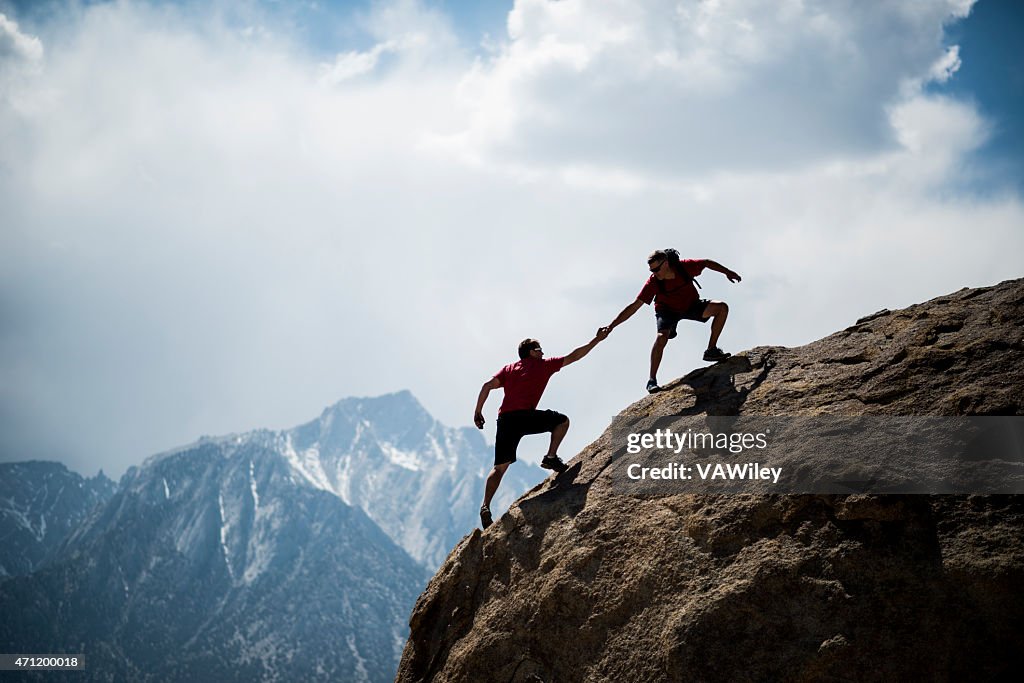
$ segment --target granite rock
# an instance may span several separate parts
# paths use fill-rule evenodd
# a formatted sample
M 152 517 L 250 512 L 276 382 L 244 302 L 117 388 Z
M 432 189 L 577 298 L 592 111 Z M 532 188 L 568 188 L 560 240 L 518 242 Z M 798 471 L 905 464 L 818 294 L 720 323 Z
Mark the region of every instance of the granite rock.
M 1008 680 L 1021 678 L 1024 626 L 1024 500 L 1021 496 L 849 495 L 675 495 L 644 499 L 614 492 L 608 471 L 618 445 L 609 430 L 574 458 L 569 471 L 532 489 L 485 533 L 474 531 L 452 551 L 414 607 L 397 681 L 507 681 L 511 682 L 632 681 Z M 1024 415 L 1024 279 L 980 289 L 965 289 L 903 310 L 878 312 L 833 335 L 799 348 L 757 347 L 721 363 L 694 371 L 625 409 L 620 417 L 687 415 Z

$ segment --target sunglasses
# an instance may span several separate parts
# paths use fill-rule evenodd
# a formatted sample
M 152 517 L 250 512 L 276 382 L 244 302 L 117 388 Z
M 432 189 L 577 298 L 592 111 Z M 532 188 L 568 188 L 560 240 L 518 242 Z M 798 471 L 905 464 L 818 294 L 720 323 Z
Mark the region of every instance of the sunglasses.
M 649 272 L 653 273 L 657 272 L 661 268 L 665 261 L 659 261 L 656 265 L 649 263 Z

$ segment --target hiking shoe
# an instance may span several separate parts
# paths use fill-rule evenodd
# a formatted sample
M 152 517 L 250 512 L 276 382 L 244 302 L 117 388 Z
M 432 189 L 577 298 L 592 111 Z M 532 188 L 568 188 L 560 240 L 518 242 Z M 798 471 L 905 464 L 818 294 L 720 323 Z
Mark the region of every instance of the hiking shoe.
M 647 382 L 646 389 L 648 393 L 652 394 L 661 391 L 661 388 L 658 384 L 656 380 L 652 378 Z
M 557 456 L 551 457 L 544 457 L 541 462 L 540 467 L 553 470 L 558 473 L 562 473 L 568 469 L 568 465 Z
M 493 522 L 491 512 L 488 506 L 484 505 L 480 507 L 480 513 L 481 525 L 483 529 L 487 529 Z
M 706 361 L 720 361 L 730 357 L 730 353 L 723 352 L 718 346 L 707 349 L 702 357 Z

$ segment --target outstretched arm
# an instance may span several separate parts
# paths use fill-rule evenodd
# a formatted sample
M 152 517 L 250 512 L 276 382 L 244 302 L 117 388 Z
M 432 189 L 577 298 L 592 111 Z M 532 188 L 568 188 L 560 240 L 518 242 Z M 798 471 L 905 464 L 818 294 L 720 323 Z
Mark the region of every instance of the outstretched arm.
M 501 382 L 496 378 L 492 378 L 482 385 L 478 398 L 474 416 L 474 422 L 478 429 L 483 429 L 485 421 L 482 412 L 484 404 L 491 390 L 501 387 Z
M 712 260 L 705 260 L 705 267 L 724 274 L 728 278 L 730 282 L 738 282 L 742 279 L 738 273 Z
M 563 358 L 562 368 L 581 359 L 589 353 L 597 344 L 608 336 L 608 331 L 604 328 L 600 328 L 597 332 L 592 340 L 585 345 L 574 350 Z
M 625 307 L 607 327 L 602 329 L 610 333 L 615 327 L 624 322 L 637 312 L 644 304 L 642 300 L 638 298 L 630 304 Z

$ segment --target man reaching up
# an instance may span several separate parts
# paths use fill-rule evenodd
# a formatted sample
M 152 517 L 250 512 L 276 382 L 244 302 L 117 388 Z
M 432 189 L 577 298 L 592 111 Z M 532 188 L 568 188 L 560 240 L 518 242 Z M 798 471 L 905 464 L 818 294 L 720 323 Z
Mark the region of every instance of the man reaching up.
M 627 320 L 645 304 L 654 302 L 657 331 L 656 338 L 651 351 L 649 380 L 646 387 L 649 394 L 660 390 L 656 377 L 667 342 L 678 335 L 676 329 L 679 321 L 684 319 L 704 323 L 712 321 L 708 347 L 703 356 L 704 361 L 720 361 L 731 356 L 719 348 L 717 344 L 729 313 L 729 307 L 725 302 L 702 299 L 694 286 L 695 278 L 706 268 L 722 273 L 731 283 L 741 282 L 741 277 L 736 272 L 714 261 L 706 259 L 680 259 L 677 251 L 672 248 L 654 251 L 647 259 L 649 276 L 635 301 L 626 306 L 610 324 L 602 330 L 608 333 L 617 326 Z
M 505 366 L 481 387 L 473 420 L 480 430 L 486 424 L 481 410 L 491 390 L 503 387 L 504 399 L 498 411 L 494 466 L 486 479 L 483 503 L 480 510 L 481 524 L 484 529 L 491 525 L 492 518 L 489 506 L 507 467 L 515 461 L 519 442 L 524 435 L 552 432 L 547 455 L 541 460 L 541 467 L 561 473 L 569 467 L 557 456 L 557 450 L 569 427 L 569 417 L 552 410 L 536 410 L 537 406 L 551 376 L 562 368 L 583 358 L 602 340 L 607 337 L 608 332 L 602 328 L 592 340 L 563 357 L 545 358 L 539 340 L 526 338 L 518 346 L 519 361 Z

